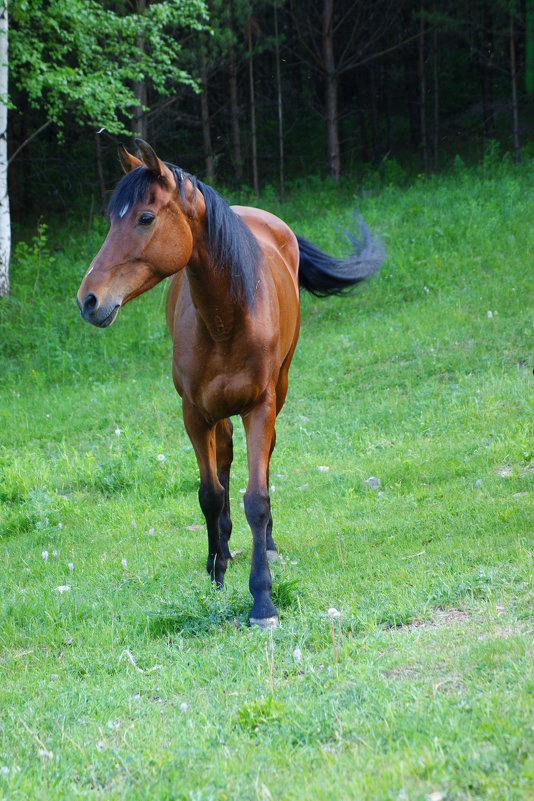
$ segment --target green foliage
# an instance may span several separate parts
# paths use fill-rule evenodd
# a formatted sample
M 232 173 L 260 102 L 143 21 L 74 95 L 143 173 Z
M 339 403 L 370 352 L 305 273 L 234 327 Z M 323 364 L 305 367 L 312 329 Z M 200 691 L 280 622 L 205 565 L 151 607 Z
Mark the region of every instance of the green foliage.
M 67 119 L 73 119 L 78 123 L 107 128 L 110 133 L 126 133 L 125 116 L 139 103 L 132 88 L 135 82 L 150 81 L 160 94 L 164 95 L 180 84 L 196 88 L 195 79 L 181 67 L 181 49 L 176 39 L 178 30 L 201 30 L 206 26 L 207 14 L 203 0 L 167 0 L 149 5 L 145 13 L 122 15 L 93 0 L 61 0 L 51 3 L 40 0 L 22 1 L 14 4 L 10 37 L 10 69 L 15 82 L 26 93 L 33 107 L 45 109 L 48 118 L 61 127 Z

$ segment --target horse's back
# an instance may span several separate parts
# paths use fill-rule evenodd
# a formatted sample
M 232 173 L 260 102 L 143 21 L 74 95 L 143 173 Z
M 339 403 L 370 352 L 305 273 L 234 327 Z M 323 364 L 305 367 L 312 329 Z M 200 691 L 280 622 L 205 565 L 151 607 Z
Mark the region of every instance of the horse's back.
M 275 252 L 280 263 L 290 274 L 298 297 L 299 290 L 298 279 L 299 251 L 298 243 L 295 235 L 286 223 L 272 213 L 252 207 L 240 206 L 231 206 L 232 210 L 242 219 L 252 232 L 266 255 L 271 251 Z M 276 271 L 276 265 L 272 260 L 272 266 Z

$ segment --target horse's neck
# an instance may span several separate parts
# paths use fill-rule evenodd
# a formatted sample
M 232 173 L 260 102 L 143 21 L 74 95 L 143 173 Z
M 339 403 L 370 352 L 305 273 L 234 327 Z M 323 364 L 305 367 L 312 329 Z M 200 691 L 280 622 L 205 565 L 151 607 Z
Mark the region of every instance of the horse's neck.
M 238 303 L 231 293 L 229 280 L 224 270 L 219 270 L 213 265 L 207 247 L 203 244 L 194 248 L 192 256 L 186 268 L 192 301 L 211 338 L 216 341 L 225 341 L 233 337 L 240 322 L 243 318 L 242 304 Z

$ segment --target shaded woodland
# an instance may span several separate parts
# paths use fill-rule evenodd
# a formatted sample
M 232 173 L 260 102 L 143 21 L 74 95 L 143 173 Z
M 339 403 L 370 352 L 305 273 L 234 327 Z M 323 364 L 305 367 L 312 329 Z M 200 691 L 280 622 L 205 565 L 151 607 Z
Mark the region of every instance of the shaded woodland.
M 122 77 L 136 96 L 137 106 L 118 113 L 122 128 L 110 131 L 97 113 L 76 114 L 76 100 L 62 99 L 61 117 L 50 113 L 47 97 L 54 90 L 49 85 L 36 98 L 28 81 L 23 59 L 11 66 L 8 134 L 10 199 L 13 220 L 22 221 L 39 213 L 103 207 L 118 176 L 116 144 L 139 135 L 151 142 L 164 157 L 219 185 L 251 188 L 257 194 L 268 185 L 282 196 L 289 183 L 312 175 L 357 181 L 373 172 L 388 181 L 400 181 L 406 175 L 447 169 L 457 157 L 466 162 L 478 161 L 489 152 L 509 153 L 516 162 L 530 155 L 534 130 L 534 3 L 497 0 L 373 0 L 315 0 L 311 2 L 250 0 L 211 0 L 189 5 L 188 13 L 199 18 L 198 26 L 155 16 L 159 3 L 148 0 L 120 0 L 99 4 L 138 27 L 129 72 Z M 174 80 L 171 72 L 154 75 L 141 59 L 161 45 L 149 35 L 153 23 L 139 24 L 150 13 L 165 32 L 165 46 L 187 79 Z M 30 19 L 32 4 L 20 3 L 11 23 L 10 37 L 27 37 L 23 26 L 40 24 Z M 98 49 L 104 47 L 97 31 L 86 31 L 85 47 Z M 113 59 L 113 31 L 107 33 L 106 45 Z M 42 13 L 58 4 L 39 2 Z M 80 56 L 72 52 L 73 69 Z M 41 57 L 46 71 L 46 46 Z

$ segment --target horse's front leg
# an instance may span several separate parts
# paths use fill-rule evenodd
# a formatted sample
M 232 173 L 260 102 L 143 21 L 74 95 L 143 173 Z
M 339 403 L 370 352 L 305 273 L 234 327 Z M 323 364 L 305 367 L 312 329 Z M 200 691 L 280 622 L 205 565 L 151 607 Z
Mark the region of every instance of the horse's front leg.
M 267 479 L 269 460 L 274 431 L 276 412 L 274 393 L 266 392 L 263 402 L 243 417 L 247 441 L 247 453 L 249 473 L 249 480 L 244 499 L 245 513 L 252 532 L 253 543 L 249 587 L 254 600 L 249 618 L 251 623 L 264 627 L 272 627 L 277 624 L 278 616 L 271 599 L 272 582 L 268 564 L 266 543 L 267 529 L 270 519 L 270 502 Z
M 186 429 L 195 451 L 200 474 L 199 502 L 206 521 L 208 536 L 208 551 L 207 570 L 211 578 L 221 588 L 224 584 L 224 577 L 227 566 L 227 558 L 221 545 L 220 532 L 220 516 L 224 506 L 225 492 L 217 477 L 216 462 L 216 430 L 214 426 L 210 427 L 200 413 L 184 398 L 183 403 L 183 416 Z

